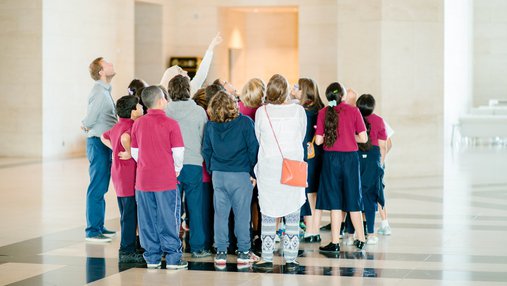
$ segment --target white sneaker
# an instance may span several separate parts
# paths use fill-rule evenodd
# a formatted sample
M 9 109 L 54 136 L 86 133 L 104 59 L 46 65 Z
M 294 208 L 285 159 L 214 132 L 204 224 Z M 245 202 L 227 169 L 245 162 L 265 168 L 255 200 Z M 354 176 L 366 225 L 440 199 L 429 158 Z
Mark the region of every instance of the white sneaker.
M 367 240 L 367 244 L 369 245 L 373 245 L 377 244 L 379 239 L 378 238 L 376 235 L 368 235 Z
M 113 240 L 111 238 L 104 236 L 106 235 L 100 234 L 99 235 L 92 237 L 87 237 L 84 239 L 88 242 L 99 243 L 109 243 Z
M 175 270 L 188 268 L 188 262 L 180 259 L 180 261 L 175 264 L 168 264 L 166 265 L 166 269 L 171 270 Z
M 354 239 L 353 235 L 348 235 L 344 240 L 344 244 L 349 246 L 354 245 Z
M 389 225 L 387 225 L 384 227 L 379 228 L 378 233 L 379 234 L 384 235 L 386 236 L 391 235 L 391 229 Z
M 159 269 L 161 268 L 161 264 L 160 262 L 157 264 L 147 264 L 147 268 L 150 269 Z

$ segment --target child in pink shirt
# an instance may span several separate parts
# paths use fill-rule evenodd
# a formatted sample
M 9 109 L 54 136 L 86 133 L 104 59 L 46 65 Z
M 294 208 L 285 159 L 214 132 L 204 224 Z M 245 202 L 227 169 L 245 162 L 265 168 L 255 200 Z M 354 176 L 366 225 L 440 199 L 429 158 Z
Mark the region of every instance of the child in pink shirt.
M 332 241 L 327 245 L 319 248 L 321 252 L 339 253 L 340 249 L 339 239 L 342 211 L 350 212 L 352 222 L 357 232 L 357 239 L 353 244 L 359 249 L 363 249 L 365 244 L 365 238 L 363 230 L 361 212 L 363 206 L 359 168 L 358 147 L 357 143 L 363 143 L 367 142 L 366 128 L 361 114 L 357 108 L 349 105 L 342 100 L 347 91 L 339 82 L 334 82 L 326 88 L 326 97 L 328 101 L 328 106 L 320 111 L 317 118 L 316 145 L 324 144 L 324 152 L 322 169 L 317 197 L 315 217 L 319 220 L 322 210 L 331 210 L 331 225 Z

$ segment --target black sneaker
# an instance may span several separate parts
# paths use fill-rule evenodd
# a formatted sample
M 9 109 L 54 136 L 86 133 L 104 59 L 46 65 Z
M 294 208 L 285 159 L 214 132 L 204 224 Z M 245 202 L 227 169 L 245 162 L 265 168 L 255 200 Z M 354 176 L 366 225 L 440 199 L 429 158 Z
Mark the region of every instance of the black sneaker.
M 191 257 L 194 258 L 201 258 L 210 257 L 212 255 L 210 251 L 208 250 L 203 250 L 196 252 L 192 252 L 192 253 Z
M 218 251 L 214 259 L 214 263 L 217 265 L 226 265 L 227 257 L 227 253 L 224 251 Z
M 168 264 L 166 265 L 166 269 L 175 270 L 180 269 L 184 269 L 188 267 L 188 262 L 180 259 L 180 261 L 175 264 Z
M 294 260 L 295 261 L 289 262 L 288 261 L 285 265 L 286 270 L 289 271 L 297 271 L 299 268 L 299 264 L 298 262 Z
M 358 240 L 356 240 L 355 239 L 354 244 L 358 250 L 363 250 L 365 246 L 366 243 L 362 241 Z
M 265 261 L 261 261 L 254 264 L 253 265 L 253 269 L 259 271 L 269 271 L 273 269 L 273 263 L 271 262 Z
M 117 235 L 116 231 L 111 231 L 106 229 L 105 228 L 102 232 L 103 235 L 107 237 L 112 238 L 116 236 Z
M 331 230 L 331 224 L 327 224 L 327 225 L 320 227 L 320 230 Z
M 303 242 L 308 243 L 316 243 L 321 242 L 321 238 L 320 235 L 310 235 L 312 236 L 305 237 L 303 238 Z
M 259 261 L 260 259 L 259 257 L 252 252 L 251 251 L 247 251 L 245 252 L 238 252 L 237 257 L 237 263 L 240 264 L 246 264 Z
M 339 243 L 334 243 L 330 242 L 328 245 L 319 247 L 319 251 L 321 252 L 325 252 L 338 253 L 340 252 L 340 247 Z
M 122 263 L 144 263 L 145 261 L 143 255 L 135 252 L 127 253 L 124 252 L 119 254 L 119 262 Z

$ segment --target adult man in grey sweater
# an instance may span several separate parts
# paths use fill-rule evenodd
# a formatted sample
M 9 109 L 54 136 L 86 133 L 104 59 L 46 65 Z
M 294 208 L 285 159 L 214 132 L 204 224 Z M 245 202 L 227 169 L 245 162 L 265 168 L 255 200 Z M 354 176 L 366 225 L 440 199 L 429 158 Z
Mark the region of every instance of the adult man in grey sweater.
M 90 179 L 90 183 L 88 187 L 86 201 L 86 216 L 87 220 L 86 235 L 86 240 L 94 242 L 111 242 L 111 237 L 115 236 L 116 232 L 108 230 L 104 227 L 105 211 L 105 204 L 104 195 L 108 190 L 110 177 L 112 158 L 111 150 L 102 143 L 100 138 L 103 133 L 113 127 L 117 120 L 114 102 L 111 95 L 111 87 L 110 83 L 115 74 L 113 65 L 105 60 L 101 56 L 90 64 L 90 74 L 95 83 L 90 93 L 88 100 L 88 105 L 86 117 L 82 121 L 82 128 L 87 134 L 87 156 L 90 163 L 89 171 Z

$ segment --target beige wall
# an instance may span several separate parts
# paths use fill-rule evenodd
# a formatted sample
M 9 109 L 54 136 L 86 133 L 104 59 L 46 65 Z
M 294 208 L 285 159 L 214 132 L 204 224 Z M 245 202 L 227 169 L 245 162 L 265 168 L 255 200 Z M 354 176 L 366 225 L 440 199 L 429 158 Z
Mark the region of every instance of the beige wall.
M 136 78 L 140 78 L 151 84 L 158 84 L 165 69 L 165 62 L 163 48 L 163 5 L 154 3 L 135 2 L 135 61 L 134 74 Z
M 318 1 L 284 0 L 274 1 L 263 0 L 255 2 L 256 7 L 297 7 L 299 77 L 312 77 L 320 84 L 321 91 L 332 81 L 338 80 L 362 93 L 367 92 L 376 95 L 379 114 L 383 115 L 396 131 L 389 167 L 391 176 L 419 175 L 423 176 L 440 174 L 442 169 L 443 97 L 443 2 L 438 0 L 390 0 L 386 1 L 322 0 Z M 43 156 L 50 157 L 84 154 L 84 138 L 79 129 L 80 121 L 85 114 L 88 93 L 94 82 L 88 76 L 87 65 L 96 56 L 104 56 L 113 62 L 118 73 L 112 82 L 114 99 L 123 95 L 128 84 L 135 74 L 134 36 L 135 32 L 134 0 L 55 1 L 44 1 L 43 14 L 43 59 L 38 61 L 43 72 L 43 114 L 34 112 L 36 118 L 43 118 L 43 127 L 37 125 L 32 132 L 24 133 L 3 122 L 15 122 L 16 114 L 11 114 L 1 122 L 6 134 L 12 129 L 12 141 L 22 143 L 28 136 L 36 137 L 44 130 Z M 212 38 L 224 23 L 223 9 L 252 7 L 252 2 L 240 0 L 183 1 L 147 0 L 143 1 L 162 5 L 162 66 L 166 67 L 169 56 L 202 56 Z M 216 50 L 209 78 L 228 76 L 228 38 Z M 37 92 L 37 75 L 23 81 L 33 83 L 31 92 Z M 260 20 L 247 16 L 242 20 L 250 25 Z M 430 160 L 434 165 L 421 170 L 421 162 Z M 252 63 L 245 58 L 244 67 L 256 70 Z M 36 100 L 42 101 L 41 96 L 36 96 L 29 106 L 36 107 Z M 10 5 L 21 3 L 17 1 L 4 2 Z M 20 83 L 17 90 L 29 87 Z M 3 25 L 4 37 L 9 37 Z M 31 120 L 29 124 L 36 124 L 37 120 Z M 24 22 L 34 21 L 34 16 Z M 150 78 L 157 79 L 155 72 Z M 29 37 L 30 42 L 38 37 Z M 37 53 L 22 53 L 32 56 Z M 11 56 L 3 62 L 12 60 Z
M 299 74 L 298 51 L 298 16 L 296 8 L 288 8 L 284 9 L 261 9 L 257 11 L 253 9 L 224 9 L 220 14 L 222 19 L 220 28 L 226 40 L 223 48 L 228 49 L 228 56 L 229 66 L 227 74 L 221 76 L 235 85 L 238 90 L 251 78 L 260 78 L 267 82 L 272 75 L 276 73 L 282 74 L 292 83 L 297 82 Z
M 338 0 L 338 80 L 343 82 L 346 86 L 356 89 L 359 94 L 370 93 L 377 99 L 376 113 L 382 116 L 394 128 L 393 147 L 388 159 L 389 170 L 387 175 L 395 177 L 412 176 L 430 176 L 443 174 L 443 71 L 444 67 L 443 56 L 443 2 L 439 0 L 424 1 L 420 0 L 395 0 L 383 1 L 371 0 L 358 2 L 353 0 Z M 429 161 L 433 164 L 420 164 Z
M 489 99 L 498 99 L 507 100 L 507 1 L 501 0 L 474 0 L 474 48 L 474 99 L 473 103 L 475 106 L 482 105 L 487 105 Z
M 82 119 L 86 113 L 88 95 L 94 83 L 88 72 L 88 65 L 94 58 L 102 56 L 113 63 L 117 74 L 112 81 L 113 91 L 113 96 L 115 100 L 125 94 L 128 84 L 133 77 L 134 59 L 134 0 L 90 0 L 86 1 L 74 0 L 54 0 L 44 1 L 43 40 L 43 132 L 43 156 L 48 157 L 59 157 L 85 153 L 85 136 L 79 129 Z
M 42 50 L 42 0 L 1 0 L 0 5 L 0 60 L 2 67 L 0 74 L 0 94 L 2 105 L 2 112 L 0 112 L 0 133 L 2 137 L 0 141 L 0 156 L 21 156 L 26 157 L 42 155 Z
M 391 0 L 383 1 L 382 14 L 381 43 L 381 69 L 379 75 L 381 82 L 381 107 L 380 112 L 396 131 L 393 141 L 394 146 L 389 163 L 389 172 L 395 176 L 425 176 L 442 175 L 444 146 L 443 147 L 444 85 L 444 32 L 443 13 L 444 3 L 440 0 Z
M 178 12 L 171 14 L 173 20 L 171 25 L 168 29 L 172 44 L 165 45 L 171 49 L 171 55 L 180 56 L 196 55 L 202 56 L 212 38 L 227 21 L 223 16 L 223 8 L 242 8 L 255 6 L 267 8 L 278 7 L 294 7 L 298 8 L 299 17 L 297 21 L 299 32 L 297 45 L 299 49 L 298 53 L 299 71 L 300 76 L 310 77 L 322 84 L 328 83 L 336 78 L 337 72 L 336 64 L 337 60 L 337 47 L 336 43 L 337 21 L 336 13 L 337 9 L 337 2 L 328 0 L 314 1 L 285 0 L 275 1 L 264 0 L 255 2 L 238 0 L 213 0 L 204 2 L 195 0 L 171 2 L 170 9 Z M 227 38 L 216 50 L 212 66 L 207 80 L 213 80 L 221 76 L 228 76 L 229 55 Z M 242 89 L 241 84 L 236 84 L 237 89 Z

